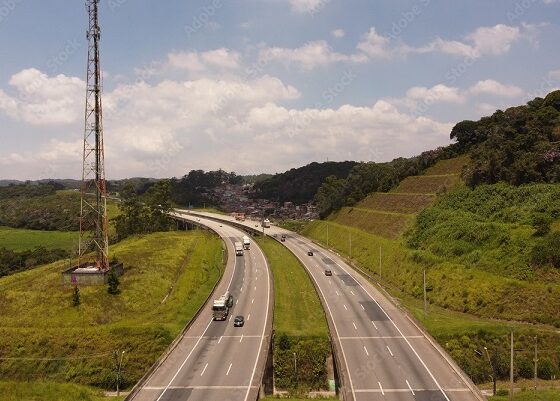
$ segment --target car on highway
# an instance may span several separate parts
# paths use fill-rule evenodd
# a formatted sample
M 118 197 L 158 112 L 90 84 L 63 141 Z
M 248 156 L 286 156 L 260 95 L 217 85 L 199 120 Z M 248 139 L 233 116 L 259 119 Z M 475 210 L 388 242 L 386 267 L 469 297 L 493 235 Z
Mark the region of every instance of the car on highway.
M 307 254 L 309 255 L 307 256 L 313 256 L 314 252 L 313 254 L 313 250 L 309 250 Z
M 332 276 L 332 271 L 328 269 L 326 269 L 325 272 L 325 276 Z
M 240 327 L 244 326 L 244 317 L 240 315 L 238 316 L 236 316 L 234 320 L 234 327 Z

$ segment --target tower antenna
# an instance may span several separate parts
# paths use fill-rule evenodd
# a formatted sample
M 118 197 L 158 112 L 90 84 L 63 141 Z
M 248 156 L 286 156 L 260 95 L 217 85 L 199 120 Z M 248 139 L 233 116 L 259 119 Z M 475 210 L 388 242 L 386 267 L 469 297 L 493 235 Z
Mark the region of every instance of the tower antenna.
M 108 256 L 108 227 L 106 197 L 106 183 L 105 176 L 101 93 L 102 89 L 102 77 L 99 46 L 101 36 L 100 31 L 98 13 L 99 0 L 86 0 L 86 7 L 89 17 L 89 28 L 87 32 L 88 47 L 87 80 L 85 111 L 85 123 L 83 149 L 83 167 L 81 189 L 81 202 L 79 248 L 79 265 L 85 262 L 85 255 L 90 252 L 95 252 L 95 267 L 102 271 L 107 271 L 109 267 Z

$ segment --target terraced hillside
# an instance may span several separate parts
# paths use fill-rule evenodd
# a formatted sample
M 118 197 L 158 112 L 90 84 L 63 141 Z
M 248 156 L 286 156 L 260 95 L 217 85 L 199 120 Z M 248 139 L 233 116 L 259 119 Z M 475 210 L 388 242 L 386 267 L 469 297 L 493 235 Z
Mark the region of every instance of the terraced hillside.
M 353 207 L 344 207 L 328 219 L 334 222 L 358 228 L 372 234 L 391 239 L 398 239 L 413 222 L 416 214 L 420 212 L 435 202 L 438 193 L 445 192 L 461 182 L 460 177 L 461 170 L 468 161 L 467 157 L 464 156 L 441 161 L 429 169 L 422 175 L 409 177 L 402 181 L 400 185 L 388 193 L 373 193 Z

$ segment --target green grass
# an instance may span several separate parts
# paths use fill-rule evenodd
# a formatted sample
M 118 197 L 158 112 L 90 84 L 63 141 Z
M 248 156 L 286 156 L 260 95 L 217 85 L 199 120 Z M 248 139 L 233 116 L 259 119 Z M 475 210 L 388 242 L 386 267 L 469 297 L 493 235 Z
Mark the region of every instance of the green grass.
M 321 303 L 312 282 L 304 268 L 293 254 L 283 246 L 273 239 L 258 240 L 269 261 L 274 279 L 275 302 L 274 323 L 274 329 L 277 334 L 283 333 L 292 336 L 328 337 L 327 323 Z
M 120 401 L 124 399 L 124 396 L 107 398 L 101 390 L 89 387 L 72 384 L 66 384 L 47 382 L 0 382 L 0 401 L 96 401 L 105 401 L 109 400 Z
M 77 308 L 71 306 L 72 287 L 61 284 L 61 271 L 67 267 L 63 261 L 0 279 L 0 358 L 12 358 L 0 360 L 0 376 L 8 380 L 47 380 L 91 385 L 104 388 L 112 386 L 114 379 L 111 353 L 116 350 L 126 350 L 124 377 L 127 386 L 136 382 L 165 349 L 200 307 L 223 272 L 221 262 L 222 242 L 205 231 L 157 233 L 141 237 L 132 237 L 110 248 L 112 254 L 125 264 L 125 274 L 121 279 L 121 295 L 110 296 L 105 286 L 81 287 L 81 305 Z M 35 361 L 25 358 L 42 358 Z
M 375 193 L 370 195 L 355 206 L 364 209 L 371 209 L 377 211 L 410 214 L 417 213 L 434 203 L 436 198 L 435 195 L 423 194 L 411 194 L 389 193 Z
M 277 388 L 286 389 L 293 395 L 301 395 L 313 390 L 328 389 L 326 360 L 331 354 L 326 318 L 318 296 L 309 276 L 295 256 L 277 241 L 269 238 L 257 240 L 266 255 L 273 275 L 275 296 L 274 305 L 274 342 L 273 347 L 275 384 Z M 293 357 L 296 353 L 298 360 L 298 371 L 294 372 Z
M 457 174 L 461 174 L 463 167 L 470 161 L 469 156 L 465 155 L 454 158 L 440 161 L 433 166 L 427 169 L 422 175 L 436 175 Z
M 423 176 L 416 176 L 408 177 L 399 184 L 399 186 L 391 191 L 393 193 L 403 193 L 434 194 L 446 191 L 460 183 L 460 179 L 458 175 L 425 175 Z
M 62 249 L 70 251 L 77 247 L 78 236 L 78 232 L 45 231 L 22 229 L 16 229 L 0 226 L 0 247 L 4 247 L 16 251 L 21 251 L 35 248 L 40 246 L 49 249 Z
M 536 394 L 532 391 L 527 390 L 527 391 L 516 393 L 514 393 L 513 401 L 556 401 L 560 400 L 560 390 L 542 390 L 537 392 Z M 489 396 L 487 401 L 509 401 L 511 397 L 507 396 Z
M 329 217 L 329 219 L 339 224 L 358 228 L 369 233 L 387 238 L 396 239 L 409 228 L 413 221 L 413 215 L 400 214 L 396 213 L 379 212 L 372 210 L 349 207 L 344 207 Z

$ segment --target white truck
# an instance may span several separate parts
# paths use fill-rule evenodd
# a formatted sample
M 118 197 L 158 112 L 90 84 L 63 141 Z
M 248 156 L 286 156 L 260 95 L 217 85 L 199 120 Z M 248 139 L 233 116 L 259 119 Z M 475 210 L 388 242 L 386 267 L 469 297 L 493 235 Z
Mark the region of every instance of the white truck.
M 249 250 L 250 248 L 250 238 L 248 236 L 244 236 L 243 239 L 243 247 L 245 250 Z
M 262 227 L 265 228 L 269 228 L 270 226 L 270 220 L 268 219 L 264 219 L 262 223 Z
M 243 256 L 243 246 L 242 242 L 235 242 L 235 250 L 236 256 Z
M 214 300 L 212 309 L 213 315 L 213 320 L 226 320 L 229 313 L 229 309 L 233 306 L 233 296 L 228 292 L 227 292 L 216 300 Z

